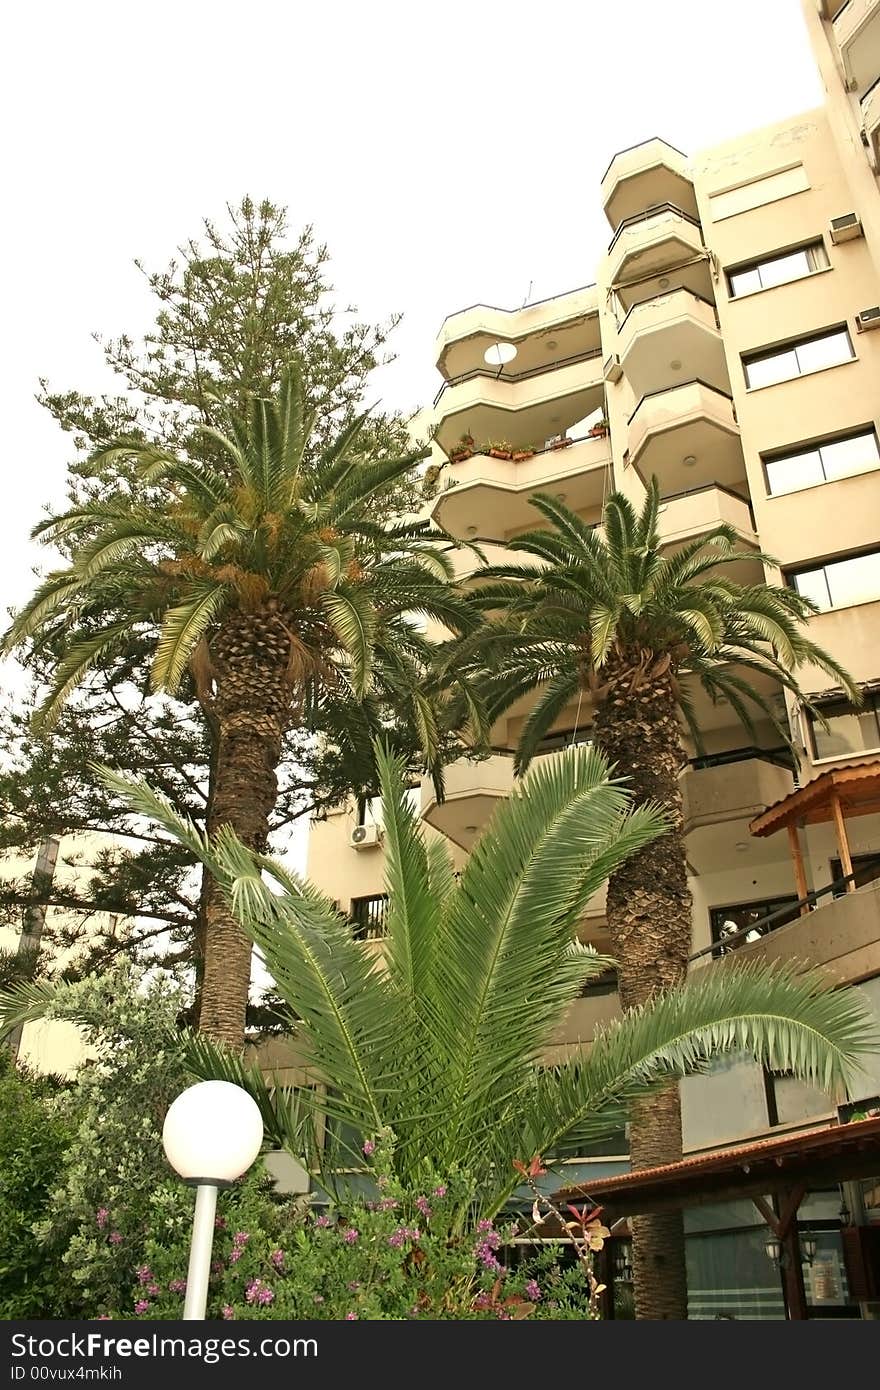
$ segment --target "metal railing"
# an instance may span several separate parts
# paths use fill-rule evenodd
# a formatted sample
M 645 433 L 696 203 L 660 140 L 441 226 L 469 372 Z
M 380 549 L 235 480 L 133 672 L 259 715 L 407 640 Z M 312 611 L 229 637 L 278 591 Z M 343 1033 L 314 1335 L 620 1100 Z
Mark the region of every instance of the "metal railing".
M 609 255 L 622 233 L 632 227 L 661 215 L 671 213 L 688 222 L 699 230 L 701 226 L 699 219 L 692 216 L 676 205 L 670 202 L 665 202 L 651 206 L 638 213 L 632 214 L 623 220 L 617 228 L 608 247 Z
M 350 918 L 354 939 L 359 941 L 379 939 L 385 936 L 388 904 L 387 894 L 374 894 L 352 900 Z
M 713 312 L 716 330 L 721 329 L 716 306 L 710 299 L 683 285 L 666 289 L 644 299 L 635 301 L 626 312 L 617 326 L 617 333 L 621 335 L 628 320 L 633 313 L 647 305 L 670 298 L 676 294 L 685 293 L 691 298 L 707 305 Z
M 689 956 L 689 964 L 708 956 L 718 958 L 741 946 L 751 934 L 757 932 L 759 936 L 767 935 L 777 928 L 791 922 L 793 913 L 806 916 L 802 909 L 814 910 L 821 899 L 828 896 L 837 897 L 852 883 L 861 886 L 880 877 L 880 854 L 866 857 L 854 873 L 839 877 L 799 899 L 795 899 L 785 906 L 777 909 L 736 931 L 722 941 L 716 941 Z M 876 869 L 876 873 L 864 879 L 866 868 L 869 864 Z
M 793 771 L 793 759 L 790 751 L 783 746 L 768 749 L 755 746 L 745 746 L 740 748 L 724 751 L 713 754 L 701 755 L 688 760 L 688 766 L 696 770 L 718 767 L 755 759 L 759 759 Z
M 695 385 L 700 385 L 733 403 L 732 394 L 696 376 L 687 382 L 681 382 L 669 387 L 659 388 L 642 396 L 626 423 L 631 424 L 644 402 L 656 396 L 670 394 L 676 391 Z

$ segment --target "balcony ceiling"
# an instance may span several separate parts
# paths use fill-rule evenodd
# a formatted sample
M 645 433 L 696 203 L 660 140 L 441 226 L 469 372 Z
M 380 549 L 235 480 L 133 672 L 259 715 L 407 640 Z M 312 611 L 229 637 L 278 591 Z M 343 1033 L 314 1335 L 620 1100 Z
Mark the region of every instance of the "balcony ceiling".
M 714 287 L 708 260 L 703 259 L 686 265 L 672 266 L 655 274 L 635 278 L 631 281 L 616 283 L 615 293 L 625 312 L 635 305 L 678 289 L 684 289 L 704 299 L 714 301 Z
M 662 140 L 655 139 L 615 155 L 602 181 L 602 197 L 604 210 L 612 228 L 616 229 L 625 218 L 636 214 L 653 205 L 667 201 L 674 203 L 693 216 L 698 215 L 693 183 L 687 173 L 687 161 L 679 151 Z
M 517 348 L 517 355 L 510 365 L 510 373 L 536 370 L 601 348 L 598 313 L 592 313 L 572 321 L 535 330 L 524 336 L 511 332 L 501 334 L 481 331 L 463 339 L 444 344 L 437 359 L 437 368 L 446 380 L 453 380 L 470 371 L 486 370 L 485 351 L 498 342 L 513 343 Z
M 456 355 L 459 344 L 466 349 L 471 340 L 482 339 L 481 354 L 489 344 L 499 341 L 521 342 L 533 337 L 539 340 L 547 336 L 556 336 L 556 331 L 568 330 L 594 321 L 597 314 L 597 287 L 592 285 L 512 310 L 478 304 L 449 315 L 443 323 L 435 343 L 435 361 L 443 376 L 453 377 L 479 363 L 469 361 L 463 367 Z
M 537 525 L 541 518 L 529 500 L 537 492 L 564 493 L 567 505 L 577 511 L 598 514 L 609 485 L 610 449 L 607 439 L 586 439 L 562 450 L 545 452 L 519 464 L 479 454 L 453 467 L 451 474 L 457 485 L 440 493 L 433 503 L 433 516 L 452 534 L 464 539 L 470 534 L 492 540 L 502 541 L 513 532 Z
M 624 372 L 637 398 L 699 377 L 724 391 L 730 391 L 730 382 L 721 335 L 716 327 L 713 308 L 684 289 L 657 300 L 641 303 L 630 311 L 619 335 L 619 354 Z
M 436 443 L 447 453 L 464 434 L 470 434 L 479 445 L 486 442 L 506 440 L 519 447 L 542 447 L 548 439 L 564 432 L 603 406 L 605 397 L 601 356 L 573 367 L 563 368 L 520 382 L 480 376 L 446 388 L 436 408 Z
M 733 418 L 731 401 L 710 387 L 697 383 L 690 383 L 680 388 L 646 397 L 640 403 L 630 423 L 630 462 L 646 485 L 653 474 L 657 476 L 663 497 L 715 483 L 735 489 L 744 483 L 745 469 L 739 430 Z M 684 464 L 685 457 L 696 461 L 690 465 Z

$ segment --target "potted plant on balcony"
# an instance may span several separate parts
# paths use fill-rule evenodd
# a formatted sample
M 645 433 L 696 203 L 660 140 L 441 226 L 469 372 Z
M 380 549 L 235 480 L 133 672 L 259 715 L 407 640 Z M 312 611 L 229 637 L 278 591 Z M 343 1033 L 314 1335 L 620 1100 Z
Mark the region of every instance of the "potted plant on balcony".
M 497 442 L 490 442 L 488 449 L 489 456 L 496 459 L 511 460 L 514 452 L 513 447 L 508 441 L 499 441 Z
M 536 451 L 534 447 L 530 446 L 525 446 L 514 451 L 512 455 L 512 461 L 518 463 L 534 456 Z
M 604 437 L 608 435 L 609 429 L 607 420 L 603 417 L 592 426 L 589 432 L 591 437 Z
M 566 435 L 562 435 L 552 441 L 550 447 L 554 450 L 559 450 L 568 447 L 574 442 L 572 438 Z
M 452 463 L 463 461 L 473 456 L 474 452 L 474 438 L 468 434 L 463 434 L 457 444 L 456 443 L 450 451 L 449 458 Z

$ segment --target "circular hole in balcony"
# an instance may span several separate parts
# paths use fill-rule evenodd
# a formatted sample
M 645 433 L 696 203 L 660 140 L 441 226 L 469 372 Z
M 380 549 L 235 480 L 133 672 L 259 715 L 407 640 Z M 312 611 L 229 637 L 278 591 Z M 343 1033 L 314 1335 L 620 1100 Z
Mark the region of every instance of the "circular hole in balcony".
M 488 347 L 484 354 L 484 360 L 489 366 L 502 367 L 516 358 L 518 350 L 513 343 L 497 342 Z
M 682 462 L 683 466 L 690 468 L 696 465 L 697 460 L 695 455 L 690 454 L 683 457 Z

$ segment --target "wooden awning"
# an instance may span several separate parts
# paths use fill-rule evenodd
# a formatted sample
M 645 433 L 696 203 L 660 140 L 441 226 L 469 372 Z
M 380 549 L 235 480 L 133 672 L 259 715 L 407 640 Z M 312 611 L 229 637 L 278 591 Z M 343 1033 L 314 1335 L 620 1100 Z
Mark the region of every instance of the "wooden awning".
M 751 834 L 763 838 L 790 826 L 835 821 L 840 811 L 847 817 L 880 813 L 880 756 L 860 763 L 830 770 L 821 774 L 805 786 L 789 794 L 751 821 L 749 827 Z
M 880 1174 L 880 1117 L 803 1131 L 685 1158 L 677 1162 L 592 1181 L 588 1187 L 569 1186 L 556 1195 L 557 1203 L 590 1203 L 600 1207 L 609 1217 L 636 1215 L 703 1204 L 765 1195 L 794 1187 L 813 1188 Z

